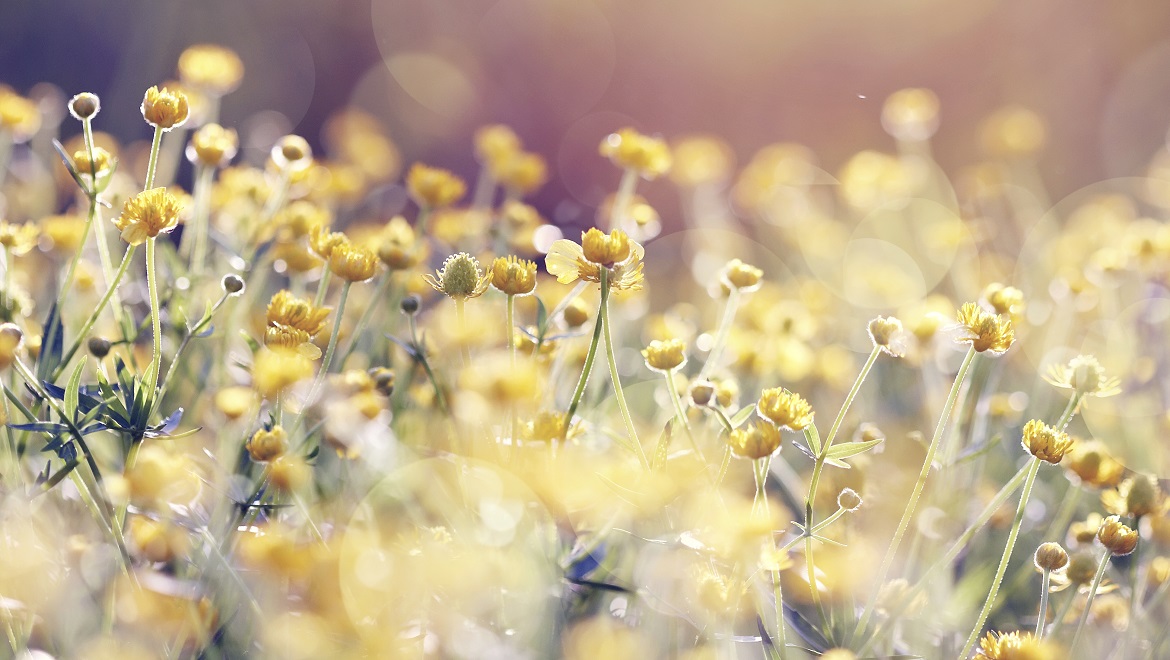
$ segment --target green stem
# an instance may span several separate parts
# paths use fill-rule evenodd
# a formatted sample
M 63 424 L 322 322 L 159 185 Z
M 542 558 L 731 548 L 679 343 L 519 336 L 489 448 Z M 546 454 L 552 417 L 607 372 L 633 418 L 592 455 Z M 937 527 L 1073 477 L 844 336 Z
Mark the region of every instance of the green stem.
M 145 182 L 144 191 L 152 189 L 154 182 L 158 159 L 160 145 L 162 136 L 164 131 L 161 127 L 156 127 L 153 136 L 148 165 Z
M 599 315 L 601 316 L 607 356 L 611 378 L 617 402 L 631 443 L 637 452 L 638 457 L 644 469 L 650 471 L 650 464 L 638 438 L 635 426 L 626 401 L 620 380 L 612 337 L 609 307 L 609 297 L 603 293 Z M 603 292 L 609 285 L 608 279 L 609 273 L 608 269 L 603 267 L 600 276 Z
M 1080 617 L 1071 642 L 1068 648 L 1072 652 L 1076 650 L 1078 640 L 1090 613 L 1092 604 L 1105 572 L 1110 562 L 1111 553 L 1106 549 L 1096 572 L 1088 594 L 1084 609 Z
M 779 571 L 772 571 L 774 587 L 774 597 L 776 610 L 777 640 L 777 648 L 780 660 L 787 660 L 786 641 L 786 629 L 784 617 L 782 587 Z
M 819 523 L 816 524 L 809 532 L 810 534 L 814 534 L 828 527 L 847 512 L 847 510 L 839 507 L 836 511 L 827 518 Z
M 1019 532 L 1026 507 L 1042 460 L 1033 457 L 1009 535 L 989 593 L 976 622 L 959 657 L 966 658 L 978 639 L 996 598 L 1010 559 Z
M 707 376 L 713 368 L 717 367 L 726 344 L 737 311 L 740 294 L 738 289 L 731 288 L 725 305 L 725 309 L 710 352 L 697 378 L 701 380 Z
M 511 359 L 513 366 L 516 361 L 515 326 L 514 317 L 514 295 L 506 295 L 506 333 L 507 347 L 511 354 Z
M 853 637 L 860 635 L 867 627 L 872 617 L 881 585 L 885 582 L 903 537 L 916 510 L 917 504 L 929 474 L 939 442 L 944 432 L 961 389 L 976 354 L 974 347 L 970 347 L 958 371 L 929 445 L 922 468 L 900 520 L 890 546 L 887 551 L 877 575 L 877 580 L 861 616 L 853 632 Z
M 609 290 L 604 268 L 602 270 L 601 293 L 601 300 L 597 317 L 595 323 L 591 343 L 576 387 L 565 416 L 565 431 L 567 431 L 583 396 L 593 367 L 603 328 L 603 311 L 607 303 Z
M 620 183 L 610 210 L 610 229 L 619 228 L 627 207 L 634 194 L 636 188 L 638 176 L 637 171 L 632 168 L 627 168 L 623 173 Z
M 63 373 L 90 331 L 103 310 L 114 296 L 117 288 L 125 274 L 136 250 L 136 245 L 129 245 L 117 272 L 109 285 L 105 294 L 84 324 L 67 351 L 63 355 L 62 361 L 52 373 L 49 380 L 54 381 Z
M 207 258 L 210 226 L 210 197 L 215 169 L 207 166 L 200 166 L 197 171 L 194 193 L 194 211 L 192 225 L 194 232 L 190 263 L 190 269 L 195 276 L 201 275 L 205 270 Z
M 1035 629 L 1034 634 L 1038 639 L 1042 639 L 1047 616 L 1050 586 L 1051 571 L 1046 568 L 1043 572 L 1041 597 L 1040 602 L 1038 618 Z
M 1064 431 L 1071 421 L 1076 412 L 1083 397 L 1083 394 L 1079 392 L 1074 392 L 1062 414 L 1055 426 L 1056 430 Z
M 683 428 L 692 448 L 703 465 L 705 473 L 707 461 L 696 440 L 693 434 L 684 409 L 673 378 L 673 371 L 669 371 L 664 375 L 666 382 L 668 393 L 671 399 L 675 409 L 677 423 Z
M 466 299 L 461 297 L 455 299 L 457 323 L 459 331 L 459 338 L 462 363 L 463 367 L 468 367 L 471 363 L 470 348 L 467 341 L 467 329 L 465 309 Z
M 354 327 L 351 340 L 347 348 L 342 354 L 341 361 L 343 365 L 356 349 L 362 335 L 386 296 L 393 279 L 393 271 L 387 270 L 380 274 L 372 297 L 362 315 Z
M 823 453 L 827 453 L 833 443 L 846 415 L 864 382 L 881 352 L 881 347 L 875 346 L 861 370 L 846 398 L 837 416 L 823 445 Z
M 150 391 L 152 396 L 157 393 L 162 357 L 162 336 L 156 267 L 156 247 L 157 237 L 149 237 L 146 244 L 146 263 L 153 335 L 153 349 L 151 365 L 149 371 L 152 379 Z
M 318 282 L 318 287 L 313 300 L 313 307 L 320 308 L 324 303 L 332 273 L 326 265 Z
M 57 300 L 58 311 L 64 306 L 66 296 L 74 281 L 76 269 L 87 242 L 95 221 L 97 205 L 96 196 L 89 196 L 89 205 L 86 223 L 77 249 L 70 261 L 65 277 L 61 284 Z
M 322 365 L 313 383 L 303 406 L 297 416 L 292 428 L 289 433 L 293 435 L 303 422 L 308 409 L 318 396 L 323 385 L 337 347 L 339 333 L 348 296 L 352 283 L 347 280 L 343 284 L 332 330 L 327 348 L 322 360 Z

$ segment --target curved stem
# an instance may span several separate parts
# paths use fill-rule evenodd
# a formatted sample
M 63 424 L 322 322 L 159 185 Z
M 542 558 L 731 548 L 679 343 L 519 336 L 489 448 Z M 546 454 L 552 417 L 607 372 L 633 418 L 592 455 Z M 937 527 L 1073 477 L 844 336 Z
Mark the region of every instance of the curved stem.
M 605 269 L 602 269 L 601 286 L 601 299 L 590 346 L 576 387 L 565 416 L 565 431 L 567 431 L 582 398 L 593 367 L 603 328 L 603 311 L 607 303 L 609 292 L 608 282 Z
M 342 354 L 341 360 L 343 364 L 357 347 L 362 335 L 380 306 L 391 285 L 393 277 L 393 271 L 387 270 L 381 274 L 371 299 L 363 313 L 354 327 L 351 340 L 347 348 Z
M 633 197 L 637 184 L 638 174 L 636 170 L 629 168 L 624 171 L 616 194 L 610 210 L 610 216 L 609 220 L 611 229 L 619 228 L 622 220 L 624 219 L 625 213 L 630 201 Z
M 117 272 L 108 287 L 106 292 L 79 332 L 71 345 L 64 355 L 61 362 L 51 375 L 50 380 L 55 381 L 65 369 L 92 328 L 101 313 L 114 295 L 121 280 L 124 276 L 135 252 L 137 246 L 129 245 Z
M 833 443 L 847 413 L 869 373 L 881 352 L 881 347 L 875 346 L 861 370 L 846 398 L 823 444 L 823 452 L 827 452 Z
M 1085 605 L 1080 617 L 1071 642 L 1069 646 L 1069 651 L 1074 653 L 1081 633 L 1087 621 L 1094 598 L 1110 561 L 1111 553 L 1106 549 L 1099 565 L 1090 588 Z
M 977 620 L 969 636 L 959 657 L 966 658 L 980 636 L 981 632 L 996 598 L 1010 559 L 1019 532 L 1026 507 L 1041 463 L 1040 459 L 1033 457 L 1013 522 L 1006 544 L 989 593 Z
M 468 367 L 471 363 L 470 348 L 467 342 L 467 327 L 465 310 L 466 298 L 455 298 L 457 323 L 459 331 L 459 338 L 462 363 L 463 367 Z
M 740 294 L 738 289 L 731 288 L 725 307 L 724 313 L 717 331 L 712 348 L 697 378 L 702 380 L 710 373 L 711 369 L 717 366 L 727 342 L 728 337 L 737 311 Z
M 666 382 L 668 393 L 671 399 L 675 409 L 675 418 L 682 428 L 698 458 L 703 464 L 705 473 L 707 461 L 696 440 L 693 434 L 688 421 L 673 379 L 673 370 L 664 375 Z
M 159 375 L 161 368 L 162 346 L 162 337 L 156 268 L 156 237 L 150 237 L 147 241 L 146 253 L 148 286 L 151 312 L 153 335 L 153 350 L 150 370 L 152 381 L 150 390 L 152 397 L 156 392 L 158 387 Z
M 929 445 L 922 468 L 903 513 L 890 546 L 887 551 L 877 575 L 877 579 L 862 615 L 853 632 L 853 638 L 865 631 L 872 617 L 880 587 L 884 584 L 903 537 L 916 510 L 917 504 L 932 466 L 935 454 L 969 370 L 976 354 L 973 346 L 968 351 L 958 371 Z
M 1034 633 L 1037 639 L 1042 639 L 1046 621 L 1047 615 L 1049 596 L 1051 572 L 1048 568 L 1043 571 L 1041 597 L 1037 622 Z
M 638 438 L 636 430 L 623 391 L 618 370 L 612 338 L 608 296 L 603 296 L 603 300 L 600 310 L 609 368 L 616 399 L 626 427 L 630 442 L 637 452 L 638 457 L 644 468 L 649 472 L 650 464 Z M 603 289 L 608 287 L 608 269 L 601 268 L 601 281 Z
M 777 637 L 777 649 L 780 660 L 787 660 L 785 621 L 784 617 L 782 588 L 779 571 L 773 571 L 772 573 L 774 588 L 774 595 L 776 611 Z

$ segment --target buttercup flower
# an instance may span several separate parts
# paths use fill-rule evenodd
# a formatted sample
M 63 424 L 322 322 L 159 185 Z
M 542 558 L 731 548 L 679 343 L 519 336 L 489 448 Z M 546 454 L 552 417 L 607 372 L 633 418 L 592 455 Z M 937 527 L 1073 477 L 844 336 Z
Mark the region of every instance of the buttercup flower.
M 258 462 L 269 462 L 284 454 L 288 446 L 288 437 L 284 429 L 279 425 L 275 425 L 270 430 L 260 429 L 247 440 L 246 448 L 252 460 Z
M 410 224 L 401 216 L 395 216 L 387 224 L 380 237 L 377 249 L 378 256 L 391 270 L 400 271 L 412 268 L 424 259 L 428 252 L 426 242 L 419 240 Z
M 431 209 L 443 208 L 453 204 L 463 197 L 466 192 L 466 184 L 458 176 L 447 170 L 428 166 L 417 162 L 408 173 L 406 181 L 408 191 L 412 199 L 421 207 Z
M 181 126 L 188 120 L 190 110 L 187 95 L 181 91 L 162 87 L 152 86 L 145 94 L 141 107 L 141 111 L 146 122 L 165 131 Z
M 180 54 L 178 65 L 178 74 L 183 83 L 213 96 L 222 96 L 236 89 L 243 78 L 244 66 L 238 55 L 233 51 L 224 47 L 212 44 L 198 44 L 189 47 Z
M 781 431 L 773 424 L 765 420 L 757 420 L 749 424 L 734 430 L 728 435 L 728 442 L 733 453 L 737 456 L 754 460 L 764 458 L 773 454 L 780 448 L 782 440 Z
M 630 239 L 623 231 L 616 229 L 607 235 L 594 227 L 582 234 L 582 245 L 567 239 L 559 239 L 552 244 L 546 258 L 546 269 L 562 283 L 567 284 L 580 279 L 592 282 L 600 282 L 601 268 L 609 268 L 613 272 L 609 282 L 613 288 L 619 290 L 637 290 L 642 287 L 644 250 L 641 245 Z
M 989 632 L 980 640 L 980 647 L 976 657 L 988 660 L 1018 660 L 1023 659 L 1034 660 L 1057 660 L 1057 652 L 1048 642 L 1038 639 L 1031 633 L 1015 631 L 1005 633 Z
M 1120 517 L 1116 515 L 1106 517 L 1097 533 L 1097 538 L 1108 551 L 1115 556 L 1123 556 L 1133 553 L 1140 538 L 1137 531 L 1120 522 Z
M 1023 428 L 1022 447 L 1037 458 L 1052 464 L 1059 464 L 1065 455 L 1071 450 L 1073 443 L 1068 434 L 1046 424 L 1039 420 L 1034 419 L 1028 422 Z
M 282 290 L 274 294 L 266 310 L 266 319 L 269 324 L 280 324 L 295 328 L 311 336 L 315 336 L 325 327 L 327 318 L 332 310 L 327 307 L 317 308 L 312 305 L 311 301 L 297 297 L 287 290 Z
M 809 403 L 799 395 L 781 387 L 762 390 L 757 406 L 757 414 L 781 427 L 794 431 L 802 431 L 813 423 L 814 413 Z
M 1045 380 L 1054 386 L 1066 389 L 1070 389 L 1082 396 L 1107 397 L 1120 393 L 1120 381 L 1116 378 L 1107 376 L 1103 368 L 1094 356 L 1086 355 L 1080 355 L 1071 359 L 1067 365 L 1052 365 L 1044 375 Z
M 648 367 L 653 370 L 663 373 L 668 373 L 684 365 L 686 361 L 685 347 L 685 341 L 677 339 L 659 340 L 652 341 L 642 353 Z
M 491 279 L 491 273 L 483 274 L 478 261 L 469 254 L 461 252 L 450 256 L 445 260 L 442 268 L 433 275 L 428 274 L 424 276 L 425 281 L 434 289 L 455 300 L 462 300 L 479 297 L 485 292 Z
M 232 129 L 227 129 L 217 124 L 206 124 L 198 129 L 193 135 L 186 151 L 187 158 L 192 162 L 208 167 L 225 167 L 235 156 L 238 149 L 238 137 L 236 131 Z
M 607 136 L 602 142 L 599 149 L 600 153 L 622 168 L 636 171 L 646 179 L 654 179 L 668 171 L 672 163 L 672 157 L 668 146 L 663 140 L 644 135 L 631 128 L 624 128 Z
M 491 285 L 507 295 L 515 295 L 524 296 L 532 293 L 536 285 L 536 275 L 537 267 L 535 263 L 531 261 L 520 259 L 513 256 L 495 258 L 491 271 Z
M 1014 342 L 1015 336 L 1010 319 L 986 310 L 977 304 L 968 302 L 959 309 L 957 318 L 961 334 L 955 341 L 971 344 L 975 351 L 980 353 L 989 351 L 994 354 L 1001 354 L 1007 351 Z
M 123 240 L 132 245 L 142 244 L 148 239 L 173 230 L 177 225 L 182 208 L 181 202 L 165 188 L 155 188 L 138 194 L 126 201 L 121 215 L 113 221 L 121 233 Z
M 347 242 L 335 246 L 331 251 L 329 257 L 329 269 L 336 275 L 349 282 L 363 282 L 372 278 L 377 271 L 378 259 L 374 252 L 365 248 Z

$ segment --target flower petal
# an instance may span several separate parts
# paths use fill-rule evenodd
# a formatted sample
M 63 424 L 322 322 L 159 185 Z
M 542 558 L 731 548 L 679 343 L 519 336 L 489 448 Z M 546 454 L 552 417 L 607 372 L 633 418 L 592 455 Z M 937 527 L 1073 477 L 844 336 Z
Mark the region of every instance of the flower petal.
M 580 245 L 568 239 L 559 239 L 552 244 L 546 256 L 545 264 L 548 272 L 557 278 L 560 283 L 565 284 L 571 283 L 579 278 L 579 260 L 584 258 L 584 252 Z

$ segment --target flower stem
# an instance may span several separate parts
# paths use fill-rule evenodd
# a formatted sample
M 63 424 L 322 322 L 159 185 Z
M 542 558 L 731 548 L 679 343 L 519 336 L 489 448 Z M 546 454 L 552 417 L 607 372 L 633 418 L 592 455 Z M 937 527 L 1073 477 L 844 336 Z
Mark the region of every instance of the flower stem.
M 673 370 L 664 375 L 666 382 L 668 393 L 671 399 L 675 409 L 677 423 L 682 427 L 696 455 L 704 466 L 704 472 L 706 472 L 707 461 L 696 440 L 693 434 L 684 409 L 673 378 Z
M 162 346 L 162 337 L 156 266 L 156 245 L 157 237 L 151 237 L 147 239 L 146 248 L 147 274 L 153 333 L 153 349 L 151 366 L 149 370 L 152 380 L 150 392 L 153 396 L 156 392 L 161 368 Z
M 299 412 L 289 433 L 295 433 L 303 422 L 308 408 L 318 396 L 323 385 L 337 347 L 339 333 L 346 303 L 352 282 L 347 281 L 343 284 L 332 330 L 327 348 L 322 360 L 321 367 L 313 383 L 303 406 Z
M 611 229 L 619 228 L 621 223 L 624 218 L 627 207 L 634 194 L 636 188 L 638 176 L 637 171 L 632 168 L 627 168 L 623 173 L 620 183 L 610 210 L 610 225 Z
M 959 657 L 966 658 L 978 639 L 996 598 L 1010 559 L 1021 525 L 1024 514 L 1041 462 L 1039 458 L 1033 457 L 1013 522 L 1006 544 L 989 593 L 976 622 Z
M 148 166 L 145 181 L 144 191 L 152 189 L 154 182 L 163 130 L 161 127 L 155 127 L 149 158 Z
M 1080 617 L 1069 647 L 1070 651 L 1075 651 L 1077 647 L 1077 643 L 1088 618 L 1094 598 L 1101 582 L 1104 574 L 1110 562 L 1111 554 L 1107 549 L 1102 558 L 1090 587 L 1085 605 Z
M 391 286 L 393 277 L 393 271 L 387 270 L 380 275 L 373 294 L 365 310 L 354 327 L 351 340 L 347 348 L 342 355 L 341 360 L 343 364 L 356 349 L 361 336 L 372 319 Z
M 200 166 L 197 172 L 194 192 L 193 243 L 190 256 L 190 269 L 194 275 L 198 276 L 202 274 L 206 266 L 209 235 L 210 195 L 215 171 L 213 167 Z
M 1046 621 L 1047 615 L 1050 587 L 1051 571 L 1047 568 L 1043 571 L 1041 595 L 1038 618 L 1034 634 L 1038 639 L 1042 639 Z
M 872 617 L 880 587 L 884 584 L 903 537 L 916 510 L 917 504 L 932 466 L 935 454 L 969 370 L 976 354 L 974 347 L 970 347 L 958 371 L 929 445 L 920 474 L 913 488 L 912 492 L 877 575 L 877 580 L 861 616 L 853 632 L 853 638 L 864 632 Z
M 105 294 L 89 317 L 68 349 L 64 354 L 61 362 L 53 372 L 49 380 L 55 381 L 67 367 L 69 363 L 90 331 L 103 310 L 113 297 L 118 286 L 125 274 L 136 250 L 136 246 L 129 245 L 120 266 L 109 285 Z
M 616 399 L 626 427 L 630 442 L 636 450 L 639 459 L 645 469 L 650 471 L 650 464 L 638 438 L 636 430 L 623 391 L 617 365 L 612 337 L 609 307 L 609 297 L 603 293 L 600 311 L 606 348 L 607 358 Z M 608 281 L 609 272 L 607 268 L 601 268 L 601 284 L 604 291 L 609 286 Z
M 505 330 L 506 332 L 507 346 L 510 352 L 512 365 L 515 365 L 516 359 L 515 327 L 514 316 L 514 295 L 506 295 L 506 326 Z
M 778 655 L 780 660 L 787 660 L 785 623 L 783 607 L 783 600 L 781 580 L 779 571 L 772 571 L 772 575 L 774 586 L 774 597 L 776 610 L 777 640 L 777 645 Z
M 457 324 L 459 331 L 459 338 L 462 363 L 463 367 L 468 367 L 471 363 L 470 348 L 467 342 L 467 327 L 465 310 L 466 298 L 455 298 Z
M 602 268 L 601 285 L 601 300 L 597 317 L 595 321 L 593 335 L 579 379 L 565 417 L 565 432 L 568 428 L 584 394 L 594 363 L 603 327 L 603 311 L 607 303 L 609 292 L 608 281 Z
M 717 331 L 712 348 L 697 378 L 701 380 L 707 376 L 714 367 L 718 366 L 723 351 L 726 345 L 730 330 L 737 311 L 740 294 L 738 289 L 731 288 L 725 307 L 724 313 Z

